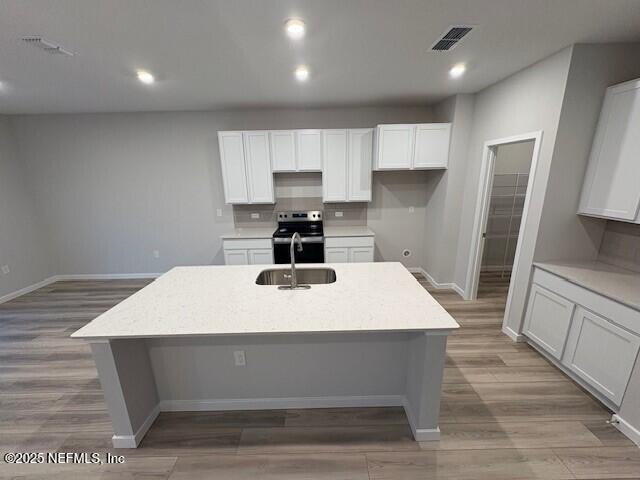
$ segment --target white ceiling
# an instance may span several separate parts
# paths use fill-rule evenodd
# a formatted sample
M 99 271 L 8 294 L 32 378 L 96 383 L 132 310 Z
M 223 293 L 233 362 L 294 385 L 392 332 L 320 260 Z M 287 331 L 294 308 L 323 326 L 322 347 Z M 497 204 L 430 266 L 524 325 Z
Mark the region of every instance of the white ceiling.
M 429 103 L 455 93 L 475 92 L 573 43 L 640 40 L 640 0 L 0 0 L 0 113 L 104 112 L 109 111 L 194 110 L 254 107 Z M 453 52 L 431 53 L 429 47 L 449 25 L 458 23 L 479 25 Z M 26 35 L 42 35 L 77 53 L 74 57 L 52 56 L 19 40 Z M 283 33 L 283 21 L 289 16 L 300 16 L 307 22 L 307 35 L 300 43 L 292 43 Z M 143 67 L 155 73 L 158 82 L 150 88 L 137 82 L 134 71 Z M 297 84 L 292 73 L 297 63 L 309 64 L 312 76 L 306 84 Z M 451 65 L 463 60 L 470 68 L 464 78 L 453 81 L 446 74 Z

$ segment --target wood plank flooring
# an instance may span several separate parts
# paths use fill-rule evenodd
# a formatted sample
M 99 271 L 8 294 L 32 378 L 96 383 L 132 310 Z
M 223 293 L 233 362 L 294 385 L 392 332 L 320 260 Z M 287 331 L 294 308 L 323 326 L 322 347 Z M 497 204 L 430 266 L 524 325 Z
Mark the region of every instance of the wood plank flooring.
M 162 413 L 138 450 L 113 450 L 110 444 L 112 429 L 88 346 L 69 338 L 69 334 L 147 284 L 140 280 L 58 282 L 0 306 L 0 451 L 112 452 L 126 455 L 125 465 L 10 465 L 0 461 L 0 479 L 208 479 L 466 479 L 571 479 L 640 478 L 640 450 L 606 422 L 611 413 L 525 344 L 514 344 L 500 332 L 507 289 L 506 281 L 488 273 L 481 280 L 478 301 L 464 302 L 453 291 L 436 291 L 420 278 L 420 283 L 436 297 L 463 327 L 449 340 L 443 390 L 440 442 L 414 443 L 402 408 L 327 409 L 238 412 Z

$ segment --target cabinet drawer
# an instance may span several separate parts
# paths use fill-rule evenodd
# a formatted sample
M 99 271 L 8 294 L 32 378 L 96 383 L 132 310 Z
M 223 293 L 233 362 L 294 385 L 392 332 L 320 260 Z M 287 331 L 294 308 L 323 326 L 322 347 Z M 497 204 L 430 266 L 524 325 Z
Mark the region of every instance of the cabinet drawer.
M 563 364 L 603 395 L 613 401 L 616 405 L 620 405 L 640 347 L 640 337 L 633 334 L 617 326 L 605 318 L 578 305 L 575 311 L 564 357 Z
M 575 305 L 574 303 L 552 292 L 537 284 L 533 284 L 531 290 L 525 319 L 524 334 L 557 359 L 561 360 Z
M 370 236 L 364 237 L 325 237 L 325 247 L 374 247 L 374 237 Z
M 234 250 L 241 249 L 245 250 L 252 249 L 272 249 L 272 239 L 231 239 L 223 241 L 223 250 Z

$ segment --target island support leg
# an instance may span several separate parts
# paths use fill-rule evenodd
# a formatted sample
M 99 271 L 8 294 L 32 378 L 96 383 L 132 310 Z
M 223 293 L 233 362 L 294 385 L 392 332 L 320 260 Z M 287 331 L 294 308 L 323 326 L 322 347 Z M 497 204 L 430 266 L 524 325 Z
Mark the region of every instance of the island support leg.
M 444 364 L 445 364 L 447 334 L 418 333 L 409 340 L 409 356 L 407 376 L 405 409 L 414 437 L 416 441 L 432 441 L 439 440 L 440 434 L 438 423 Z
M 114 430 L 112 441 L 115 448 L 136 448 L 159 413 L 159 399 L 146 345 L 144 340 L 136 339 L 96 341 L 90 344 Z

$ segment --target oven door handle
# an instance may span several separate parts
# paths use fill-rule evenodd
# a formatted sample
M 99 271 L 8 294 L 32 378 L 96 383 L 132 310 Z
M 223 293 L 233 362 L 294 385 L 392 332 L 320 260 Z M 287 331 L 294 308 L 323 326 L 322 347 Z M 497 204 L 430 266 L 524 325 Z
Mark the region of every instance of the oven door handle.
M 324 243 L 324 236 L 315 236 L 313 237 L 301 237 L 301 241 L 303 244 L 310 243 Z M 276 237 L 272 239 L 274 244 L 291 244 L 291 237 Z

